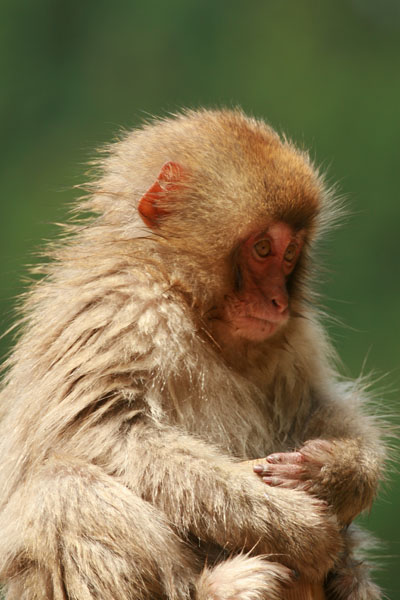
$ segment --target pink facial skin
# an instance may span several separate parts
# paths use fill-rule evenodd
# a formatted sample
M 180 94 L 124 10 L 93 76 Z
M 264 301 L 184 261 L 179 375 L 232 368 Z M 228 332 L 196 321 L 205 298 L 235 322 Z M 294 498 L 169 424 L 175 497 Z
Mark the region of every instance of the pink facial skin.
M 286 284 L 289 276 L 296 264 L 303 245 L 303 239 L 302 232 L 295 232 L 288 224 L 281 222 L 271 224 L 266 230 L 252 234 L 244 241 L 239 249 L 237 263 L 238 275 L 235 293 L 226 297 L 224 320 L 234 331 L 236 335 L 252 341 L 263 341 L 275 333 L 277 329 L 286 323 L 289 317 L 289 298 Z

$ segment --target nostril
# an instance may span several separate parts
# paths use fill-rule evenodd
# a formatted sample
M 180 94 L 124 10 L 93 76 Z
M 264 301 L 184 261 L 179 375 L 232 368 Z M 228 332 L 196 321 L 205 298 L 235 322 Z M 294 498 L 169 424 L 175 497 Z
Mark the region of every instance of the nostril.
M 288 303 L 285 299 L 285 301 L 274 298 L 273 297 L 272 302 L 273 306 L 281 313 L 283 313 L 286 309 L 288 305 Z

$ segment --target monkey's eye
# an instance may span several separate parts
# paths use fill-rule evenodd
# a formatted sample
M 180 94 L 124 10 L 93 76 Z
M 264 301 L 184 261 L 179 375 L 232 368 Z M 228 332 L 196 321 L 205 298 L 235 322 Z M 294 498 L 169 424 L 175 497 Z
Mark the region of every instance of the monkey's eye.
M 271 251 L 271 246 L 270 242 L 266 239 L 263 239 L 259 241 L 253 246 L 255 251 L 259 257 L 263 258 L 269 255 Z
M 284 255 L 284 259 L 289 262 L 293 261 L 293 260 L 295 257 L 297 252 L 297 248 L 295 244 L 294 245 L 293 243 L 288 246 Z

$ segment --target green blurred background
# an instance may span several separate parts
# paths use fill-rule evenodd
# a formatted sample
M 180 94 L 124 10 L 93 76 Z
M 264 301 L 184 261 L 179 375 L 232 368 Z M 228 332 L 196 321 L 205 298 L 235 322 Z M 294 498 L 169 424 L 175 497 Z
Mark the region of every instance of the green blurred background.
M 86 163 L 95 155 L 95 149 L 114 137 L 121 127 L 133 127 L 150 114 L 160 115 L 183 106 L 241 106 L 247 111 L 263 118 L 308 149 L 347 199 L 350 214 L 342 228 L 334 232 L 325 246 L 327 270 L 320 283 L 329 313 L 336 319 L 327 323 L 343 361 L 346 377 L 372 371 L 378 381 L 372 388 L 398 424 L 400 330 L 399 326 L 400 266 L 399 142 L 400 138 L 400 0 L 392 0 L 102 0 L 1 0 L 0 11 L 1 253 L 0 329 L 4 332 L 11 322 L 14 299 L 23 289 L 27 268 L 43 238 L 53 238 L 57 232 L 56 222 L 65 219 L 67 207 L 76 195 L 73 186 L 85 180 Z M 376 575 L 392 600 L 400 599 L 400 478 L 394 473 L 365 522 L 386 544 L 381 552 L 383 567 Z M 7 352 L 12 339 L 8 335 L 0 341 L 1 356 Z

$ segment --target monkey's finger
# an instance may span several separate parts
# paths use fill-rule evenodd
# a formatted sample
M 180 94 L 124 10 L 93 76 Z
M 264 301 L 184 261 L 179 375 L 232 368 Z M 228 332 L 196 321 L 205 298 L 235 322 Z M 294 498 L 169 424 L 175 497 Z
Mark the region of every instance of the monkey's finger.
M 286 452 L 282 453 L 274 453 L 266 457 L 267 462 L 273 464 L 280 463 L 295 464 L 304 462 L 307 458 L 299 452 Z
M 297 489 L 301 486 L 299 480 L 287 479 L 282 478 L 273 476 L 274 477 L 263 477 L 263 482 L 272 487 L 281 487 L 287 489 Z
M 263 482 L 272 487 L 281 487 L 287 489 L 299 490 L 307 492 L 311 489 L 312 485 L 312 481 L 307 479 L 303 481 L 298 479 L 286 479 L 278 477 L 263 477 Z
M 299 464 L 263 464 L 259 465 L 255 465 L 254 470 L 255 473 L 261 476 L 278 476 L 286 478 L 299 478 L 303 475 L 305 471 L 303 466 Z

